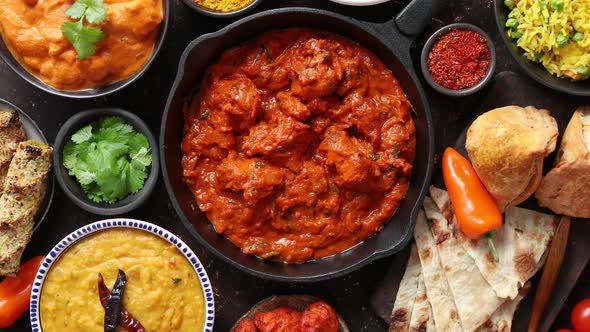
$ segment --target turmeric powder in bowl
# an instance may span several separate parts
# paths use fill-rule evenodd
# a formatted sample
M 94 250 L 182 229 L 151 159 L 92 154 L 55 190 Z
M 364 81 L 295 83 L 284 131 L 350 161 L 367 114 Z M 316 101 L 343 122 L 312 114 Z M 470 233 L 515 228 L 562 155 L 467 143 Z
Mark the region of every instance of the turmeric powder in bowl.
M 255 0 L 194 0 L 197 5 L 201 6 L 214 11 L 227 13 L 235 11 L 245 7 L 253 2 Z

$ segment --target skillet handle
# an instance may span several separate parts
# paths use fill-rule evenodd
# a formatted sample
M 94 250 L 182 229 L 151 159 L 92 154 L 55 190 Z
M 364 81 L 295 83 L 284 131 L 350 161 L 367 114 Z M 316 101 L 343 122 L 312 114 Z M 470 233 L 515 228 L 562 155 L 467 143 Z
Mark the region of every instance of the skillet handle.
M 444 0 L 413 0 L 396 16 L 395 21 L 397 27 L 402 33 L 408 36 L 416 36 L 421 32 L 430 20 L 437 12 L 440 8 Z

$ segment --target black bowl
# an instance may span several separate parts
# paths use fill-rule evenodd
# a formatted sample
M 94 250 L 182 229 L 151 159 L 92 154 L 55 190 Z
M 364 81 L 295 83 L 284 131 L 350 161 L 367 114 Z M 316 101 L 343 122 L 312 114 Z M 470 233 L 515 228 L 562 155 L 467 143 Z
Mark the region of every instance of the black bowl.
M 377 259 L 389 256 L 404 248 L 411 240 L 416 218 L 431 179 L 434 145 L 433 128 L 428 103 L 412 69 L 399 59 L 409 59 L 410 40 L 398 33 L 388 32 L 386 42 L 364 26 L 349 18 L 317 9 L 303 8 L 288 8 L 267 11 L 247 17 L 217 32 L 199 37 L 188 45 L 181 58 L 178 73 L 167 102 L 161 125 L 160 136 L 160 152 L 164 180 L 174 208 L 191 235 L 210 251 L 242 271 L 267 279 L 295 282 L 311 282 L 340 276 L 357 269 Z M 262 32 L 286 27 L 305 27 L 334 32 L 354 40 L 374 53 L 390 68 L 400 83 L 414 107 L 417 143 L 413 173 L 406 196 L 389 222 L 375 235 L 345 252 L 321 259 L 297 264 L 288 264 L 263 260 L 252 255 L 244 255 L 240 249 L 224 237 L 218 234 L 198 207 L 193 194 L 183 180 L 181 163 L 182 155 L 180 148 L 183 136 L 183 104 L 199 85 L 207 66 L 213 63 L 223 51 L 253 38 Z M 396 45 L 396 50 L 386 45 Z
M 569 94 L 583 96 L 590 96 L 590 79 L 575 82 L 567 79 L 563 79 L 551 74 L 540 64 L 532 61 L 526 58 L 522 50 L 516 45 L 516 41 L 508 37 L 505 25 L 509 10 L 504 4 L 504 0 L 494 0 L 496 22 L 501 35 L 509 51 L 517 62 L 529 76 L 538 82 L 552 89 Z
M 170 0 L 163 0 L 163 17 L 153 51 L 151 56 L 147 62 L 141 69 L 131 76 L 123 80 L 107 84 L 93 89 L 75 90 L 59 90 L 45 83 L 31 73 L 13 56 L 5 42 L 3 36 L 0 40 L 0 57 L 7 63 L 9 67 L 26 81 L 38 88 L 49 93 L 60 96 L 78 99 L 94 98 L 110 94 L 120 90 L 131 84 L 144 74 L 154 61 L 162 46 L 167 32 L 170 14 Z
M 425 79 L 430 86 L 440 93 L 453 97 L 459 97 L 471 95 L 479 91 L 487 85 L 491 80 L 493 78 L 496 65 L 496 54 L 493 42 L 492 41 L 488 34 L 478 27 L 474 25 L 466 23 L 455 23 L 442 27 L 431 35 L 425 44 L 422 50 L 420 62 L 421 70 Z M 435 42 L 444 34 L 453 29 L 466 30 L 474 31 L 485 38 L 489 53 L 489 64 L 485 75 L 480 82 L 471 87 L 459 90 L 455 90 L 449 89 L 437 83 L 432 77 L 428 68 L 428 57 Z
M 205 7 L 199 5 L 194 2 L 194 0 L 182 0 L 187 6 L 196 11 L 200 13 L 211 17 L 220 18 L 232 18 L 240 16 L 250 11 L 260 4 L 263 0 L 253 0 L 252 2 L 245 6 L 236 10 L 228 12 L 222 12 L 209 9 Z
M 60 186 L 65 193 L 76 205 L 85 210 L 95 214 L 109 216 L 124 214 L 133 210 L 138 207 L 147 200 L 156 185 L 159 173 L 159 164 L 157 142 L 146 124 L 138 117 L 132 113 L 121 109 L 113 108 L 105 108 L 85 111 L 78 113 L 67 120 L 60 129 L 55 140 L 53 162 L 54 173 Z M 147 138 L 152 150 L 152 163 L 150 167 L 150 172 L 145 182 L 144 186 L 138 193 L 132 194 L 121 200 L 113 204 L 101 203 L 97 203 L 86 197 L 83 190 L 75 178 L 69 175 L 67 170 L 63 165 L 63 151 L 64 147 L 67 142 L 75 132 L 84 126 L 105 116 L 120 116 L 137 131 L 143 133 Z

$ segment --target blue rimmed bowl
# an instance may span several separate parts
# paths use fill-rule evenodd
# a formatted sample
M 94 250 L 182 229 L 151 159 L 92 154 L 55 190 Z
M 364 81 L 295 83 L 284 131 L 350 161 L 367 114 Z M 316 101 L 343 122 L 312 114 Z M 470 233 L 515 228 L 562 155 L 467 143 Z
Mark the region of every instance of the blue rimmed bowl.
M 38 271 L 32 288 L 30 300 L 30 319 L 31 327 L 33 332 L 40 332 L 44 330 L 41 325 L 40 312 L 40 298 L 42 290 L 46 277 L 52 266 L 61 256 L 65 252 L 74 244 L 90 235 L 110 229 L 124 228 L 135 229 L 148 232 L 161 238 L 174 245 L 183 255 L 192 266 L 199 279 L 204 300 L 205 307 L 203 332 L 213 332 L 215 313 L 214 297 L 211 283 L 203 265 L 193 251 L 183 241 L 173 234 L 163 228 L 148 222 L 132 219 L 127 219 L 119 218 L 117 219 L 109 219 L 92 223 L 76 230 L 68 235 L 54 246 L 43 261 Z

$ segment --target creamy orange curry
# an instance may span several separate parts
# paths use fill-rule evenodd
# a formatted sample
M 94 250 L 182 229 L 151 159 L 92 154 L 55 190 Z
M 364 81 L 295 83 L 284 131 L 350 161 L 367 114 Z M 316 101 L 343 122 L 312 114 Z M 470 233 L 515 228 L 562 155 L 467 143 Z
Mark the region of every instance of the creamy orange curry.
M 60 28 L 65 21 L 73 21 L 64 14 L 75 0 L 0 0 L 0 30 L 5 41 L 14 55 L 28 71 L 50 86 L 63 90 L 77 90 L 93 88 L 130 77 L 144 66 L 152 54 L 159 27 L 163 17 L 162 0 L 103 0 L 107 8 L 107 21 L 100 26 L 106 38 L 96 44 L 96 54 L 83 60 L 77 59 L 77 54 L 68 40 L 64 37 Z
M 218 231 L 248 254 L 254 254 L 263 258 L 291 262 L 299 262 L 336 254 L 353 246 L 377 232 L 396 210 L 407 190 L 415 152 L 415 127 L 409 111 L 411 105 L 393 73 L 372 53 L 343 37 L 323 32 L 304 29 L 289 29 L 265 33 L 254 40 L 227 51 L 209 69 L 199 95 L 185 106 L 185 134 L 182 146 L 184 179 L 192 190 L 201 209 Z

